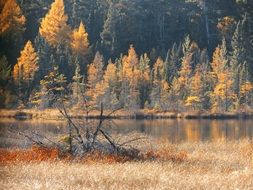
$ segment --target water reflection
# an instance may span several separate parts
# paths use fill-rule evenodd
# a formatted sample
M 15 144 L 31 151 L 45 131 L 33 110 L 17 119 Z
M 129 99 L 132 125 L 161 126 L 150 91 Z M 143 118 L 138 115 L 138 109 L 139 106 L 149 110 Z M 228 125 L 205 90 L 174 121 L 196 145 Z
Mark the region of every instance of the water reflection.
M 224 141 L 228 140 L 230 141 L 244 139 L 252 139 L 253 131 L 253 120 L 136 120 L 114 120 L 111 125 L 108 122 L 104 123 L 104 127 L 108 129 L 109 133 L 123 134 L 127 135 L 134 132 L 150 135 L 155 138 L 160 138 L 167 139 L 173 143 L 183 142 L 212 141 Z M 20 146 L 27 143 L 24 139 L 17 135 L 15 131 L 20 131 L 22 132 L 32 130 L 43 135 L 53 137 L 59 136 L 67 133 L 66 123 L 62 121 L 25 121 L 7 120 L 0 122 L 0 147 Z
M 159 138 L 166 138 L 171 142 L 175 142 L 191 141 L 189 142 L 206 141 L 237 140 L 248 138 L 252 140 L 253 128 L 253 120 L 142 120 L 138 121 L 128 120 L 119 120 L 114 122 L 118 125 L 113 129 L 118 133 L 129 133 L 135 131 L 153 136 Z

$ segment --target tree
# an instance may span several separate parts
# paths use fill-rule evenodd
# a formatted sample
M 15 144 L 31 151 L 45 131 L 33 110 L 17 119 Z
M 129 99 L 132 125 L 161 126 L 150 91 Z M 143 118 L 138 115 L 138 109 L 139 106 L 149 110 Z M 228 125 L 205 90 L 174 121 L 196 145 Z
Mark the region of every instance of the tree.
M 189 35 L 187 35 L 184 40 L 184 42 L 182 45 L 182 49 L 183 55 L 181 64 L 181 68 L 179 70 L 178 74 L 179 76 L 177 82 L 178 80 L 179 94 L 179 99 L 184 100 L 185 100 L 188 95 L 189 95 L 190 79 L 192 75 L 192 66 L 191 68 L 193 53 L 193 47 L 190 40 Z
M 128 108 L 137 108 L 140 106 L 139 81 L 140 77 L 139 62 L 138 57 L 132 44 L 130 47 L 128 51 L 128 55 L 123 57 L 122 62 L 122 70 L 120 75 L 121 85 L 121 90 L 120 99 L 123 105 Z
M 5 0 L 3 9 L 0 12 L 0 53 L 5 54 L 8 60 L 9 64 L 13 66 L 16 62 L 16 58 L 18 57 L 20 50 L 22 47 L 24 42 L 23 40 L 23 36 L 25 29 L 26 19 L 22 12 L 22 11 L 16 0 Z
M 25 104 L 29 97 L 33 87 L 34 87 L 34 83 L 33 82 L 35 78 L 35 75 L 39 68 L 38 62 L 39 58 L 32 45 L 31 41 L 28 41 L 25 46 L 23 50 L 21 51 L 20 56 L 17 63 L 14 67 L 13 74 L 14 83 L 19 86 L 18 87 L 18 94 L 21 101 L 21 105 Z
M 25 46 L 23 50 L 21 51 L 20 56 L 17 63 L 14 67 L 13 75 L 14 81 L 17 84 L 24 83 L 28 85 L 28 87 L 33 80 L 35 76 L 35 74 L 39 67 L 38 66 L 39 57 L 38 56 L 34 49 L 32 44 L 31 41 L 28 41 Z
M 0 107 L 5 107 L 9 105 L 6 105 L 6 100 L 10 99 L 11 96 L 8 83 L 11 75 L 11 67 L 12 66 L 8 65 L 8 62 L 5 56 L 1 56 L 0 59 Z
M 244 64 L 240 67 L 239 76 L 239 84 L 240 89 L 239 94 L 238 100 L 239 98 L 239 105 L 244 107 L 245 109 L 248 105 L 249 107 L 252 103 L 253 88 L 253 84 L 249 79 L 249 75 L 248 68 L 246 64 Z
M 182 61 L 182 63 L 181 67 L 179 71 L 179 76 L 178 80 L 180 92 L 179 98 L 182 100 L 184 100 L 187 96 L 189 94 L 190 80 L 192 74 L 192 70 L 191 65 L 192 54 L 188 54 L 186 55 L 185 55 Z
M 212 66 L 214 80 L 216 81 L 215 84 L 213 92 L 211 95 L 213 105 L 212 106 L 212 110 L 215 111 L 228 111 L 228 110 L 232 105 L 234 101 L 235 96 L 232 89 L 232 85 L 233 83 L 231 75 L 231 69 L 229 68 L 227 55 L 226 44 L 225 39 L 223 39 L 221 47 L 220 44 L 216 49 L 213 56 L 213 60 L 211 64 L 211 68 Z
M 164 76 L 165 70 L 165 66 L 163 60 L 159 57 L 156 62 L 153 69 L 153 81 L 151 95 L 150 94 L 151 102 L 151 106 L 156 109 L 165 109 L 167 105 L 168 101 L 167 102 L 168 97 L 169 85 L 166 80 Z
M 103 26 L 103 29 L 100 35 L 102 45 L 108 54 L 112 55 L 114 54 L 116 49 L 117 49 L 117 45 L 118 37 L 116 27 L 117 27 L 117 23 L 120 17 L 119 16 L 119 8 L 114 5 L 116 4 L 112 2 L 109 7 L 106 19 Z
M 88 37 L 88 33 L 87 33 L 84 25 L 82 21 L 81 22 L 78 29 L 75 29 L 72 34 L 72 43 L 71 41 L 72 52 L 76 55 L 80 55 L 85 56 L 87 53 L 89 45 Z
M 220 32 L 222 37 L 225 38 L 226 41 L 231 41 L 232 39 L 232 38 L 236 24 L 236 22 L 234 18 L 229 16 L 226 16 L 224 17 L 218 22 L 217 27 L 219 31 Z
M 100 105 L 100 102 L 97 102 L 96 97 L 97 97 L 96 93 L 98 93 L 95 91 L 99 89 L 98 88 L 97 84 L 98 84 L 102 81 L 103 77 L 104 59 L 102 55 L 98 52 L 97 52 L 93 61 L 89 66 L 88 64 L 87 79 L 87 89 L 86 93 L 89 98 L 90 101 L 93 106 L 98 105 Z M 97 85 L 97 89 L 96 88 Z
M 6 56 L 1 56 L 0 61 L 0 84 L 1 88 L 4 88 L 7 82 L 10 77 L 11 73 L 11 68 L 9 64 L 8 66 L 8 62 Z
M 38 77 L 40 81 L 50 70 L 51 70 L 53 65 L 52 66 L 50 60 L 50 56 L 52 53 L 52 49 L 45 39 L 39 34 L 38 34 L 35 39 L 35 48 L 39 58 L 39 72 L 38 70 L 39 77 Z
M 232 49 L 230 57 L 230 63 L 232 71 L 233 85 L 233 90 L 238 100 L 239 98 L 240 94 L 240 71 L 247 60 L 246 57 L 246 51 L 244 47 L 243 36 L 243 29 L 246 17 L 243 20 L 238 22 L 233 36 L 232 38 L 232 42 L 231 43 Z
M 195 70 L 195 73 L 191 79 L 190 80 L 190 96 L 188 96 L 185 102 L 186 102 L 186 106 L 193 107 L 193 109 L 201 109 L 202 107 L 202 102 L 204 97 L 204 93 L 203 79 L 202 75 L 201 66 L 199 65 L 198 64 Z
M 32 103 L 40 108 L 45 109 L 43 108 L 48 108 L 52 107 L 55 103 L 61 103 L 67 100 L 67 94 L 66 81 L 67 83 L 66 77 L 62 74 L 60 74 L 57 66 L 55 66 L 52 71 L 49 72 L 40 82 L 40 90 L 36 92 L 34 96 L 32 98 Z
M 69 43 L 70 33 L 70 29 L 68 25 L 67 24 L 68 17 L 64 12 L 64 4 L 63 0 L 56 0 L 52 3 L 51 8 L 46 16 L 42 19 L 41 24 L 39 31 L 40 35 L 46 39 L 48 43 L 54 47 L 55 47 L 60 44 L 67 44 Z
M 80 73 L 80 67 L 78 63 L 76 63 L 75 75 L 73 77 L 73 81 L 71 85 L 72 89 L 72 98 L 71 100 L 76 108 L 81 108 L 85 102 L 85 90 L 84 75 L 83 77 Z
M 166 78 L 167 82 L 172 83 L 173 79 L 178 77 L 178 71 L 180 64 L 180 56 L 181 50 L 180 45 L 178 46 L 174 43 L 171 49 L 171 50 L 168 51 L 167 54 L 165 62 L 166 70 Z
M 16 0 L 7 0 L 0 15 L 0 36 L 2 36 L 8 34 L 14 35 L 18 35 L 22 34 L 25 30 L 25 24 L 26 20 L 24 14 L 23 16 L 22 11 L 20 7 L 17 3 Z
M 110 60 L 108 64 L 103 77 L 103 81 L 96 85 L 96 89 L 98 93 L 97 93 L 103 104 L 107 109 L 115 109 L 118 105 L 119 107 L 119 102 L 117 96 L 118 81 L 117 70 L 116 66 Z
M 144 108 L 145 106 L 145 104 L 147 104 L 149 100 L 149 95 L 151 88 L 151 86 L 150 88 L 152 82 L 151 79 L 150 61 L 150 58 L 149 60 L 148 56 L 146 53 L 140 57 L 139 67 L 140 73 L 140 84 L 139 88 L 140 94 L 140 104 L 141 108 Z

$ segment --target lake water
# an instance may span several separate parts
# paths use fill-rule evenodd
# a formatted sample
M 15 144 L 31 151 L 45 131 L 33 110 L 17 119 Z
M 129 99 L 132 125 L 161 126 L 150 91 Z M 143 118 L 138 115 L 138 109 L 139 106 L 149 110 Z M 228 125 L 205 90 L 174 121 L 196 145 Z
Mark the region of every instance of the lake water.
M 155 138 L 159 138 L 166 139 L 172 143 L 207 141 L 235 141 L 243 139 L 252 139 L 253 135 L 253 120 L 171 120 L 114 120 L 110 122 L 105 122 L 103 127 L 110 133 L 117 134 L 129 135 L 133 133 L 139 133 L 151 136 Z M 60 136 L 66 134 L 68 130 L 64 121 L 20 121 L 8 119 L 10 120 L 0 120 L 0 147 L 24 147 L 29 144 L 28 140 L 16 133 L 21 132 L 25 133 L 30 131 L 50 137 Z

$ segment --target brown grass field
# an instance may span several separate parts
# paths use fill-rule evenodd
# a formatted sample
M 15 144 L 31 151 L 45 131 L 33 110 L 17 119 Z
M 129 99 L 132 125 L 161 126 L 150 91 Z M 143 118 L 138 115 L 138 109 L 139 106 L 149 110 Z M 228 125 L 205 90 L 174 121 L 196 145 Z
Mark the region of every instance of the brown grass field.
M 61 158 L 57 157 L 57 151 L 53 150 L 45 156 L 45 152 L 36 149 L 29 150 L 26 155 L 23 151 L 16 153 L 21 155 L 14 157 L 14 151 L 8 152 L 2 151 L 0 158 L 0 189 L 16 190 L 19 189 L 25 190 L 42 189 L 52 189 L 56 190 L 65 189 L 145 189 L 253 189 L 253 144 L 247 140 L 238 142 L 232 142 L 184 143 L 173 145 L 166 142 L 161 143 L 157 146 L 155 151 L 150 151 L 146 153 L 143 159 L 135 161 L 128 161 L 110 156 L 105 156 L 99 159 L 94 155 L 82 160 L 73 160 L 66 156 Z M 32 152 L 37 152 L 37 155 Z

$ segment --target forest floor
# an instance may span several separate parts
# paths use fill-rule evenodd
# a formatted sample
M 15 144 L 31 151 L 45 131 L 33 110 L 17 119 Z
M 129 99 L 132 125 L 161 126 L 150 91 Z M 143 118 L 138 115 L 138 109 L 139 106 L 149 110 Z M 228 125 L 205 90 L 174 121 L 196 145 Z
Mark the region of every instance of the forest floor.
M 50 161 L 21 162 L 9 163 L 0 162 L 0 189 L 20 189 L 24 190 L 41 189 L 52 189 L 56 190 L 65 189 L 144 189 L 252 189 L 253 185 L 253 143 L 247 140 L 235 142 L 211 142 L 183 143 L 175 145 L 164 142 L 160 144 L 160 148 L 156 150 L 160 156 L 155 159 L 134 161 L 117 161 L 111 158 L 107 158 L 100 160 L 92 159 L 84 161 L 68 161 L 64 160 Z
M 253 110 L 246 110 L 235 112 L 215 113 L 195 111 L 181 112 L 176 112 L 162 111 L 143 109 L 145 110 L 118 110 L 111 115 L 112 110 L 104 110 L 104 117 L 111 119 L 174 119 L 178 118 L 193 119 L 228 119 L 249 118 L 253 118 Z M 0 118 L 6 118 L 29 119 L 37 119 L 56 120 L 60 120 L 64 118 L 57 109 L 47 109 L 43 110 L 33 109 L 0 109 Z M 74 110 L 73 109 L 68 111 L 69 115 L 73 118 L 83 118 L 87 116 L 86 111 L 78 109 Z M 95 119 L 100 117 L 100 111 L 94 110 L 89 112 L 88 117 L 91 118 L 95 118 Z

